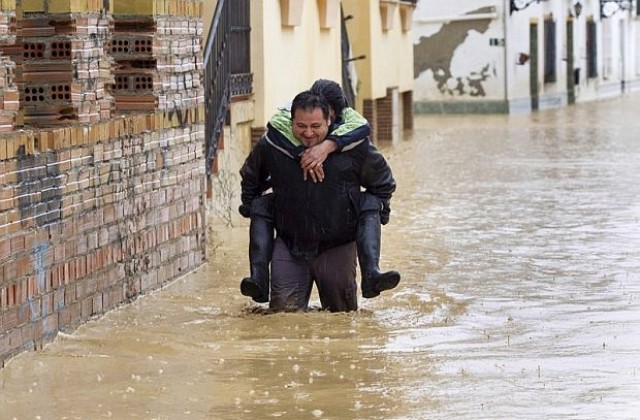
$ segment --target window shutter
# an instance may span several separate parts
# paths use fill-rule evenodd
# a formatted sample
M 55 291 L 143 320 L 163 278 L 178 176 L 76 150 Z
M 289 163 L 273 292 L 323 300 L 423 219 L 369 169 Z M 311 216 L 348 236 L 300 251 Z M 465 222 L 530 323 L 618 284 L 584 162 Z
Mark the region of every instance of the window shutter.
M 554 83 L 557 81 L 556 60 L 557 52 L 556 29 L 556 23 L 551 17 L 544 20 L 544 50 L 545 48 L 544 57 L 544 83 Z
M 595 78 L 598 76 L 597 59 L 597 31 L 596 22 L 593 20 L 588 20 L 587 23 L 586 38 L 587 60 L 587 78 Z

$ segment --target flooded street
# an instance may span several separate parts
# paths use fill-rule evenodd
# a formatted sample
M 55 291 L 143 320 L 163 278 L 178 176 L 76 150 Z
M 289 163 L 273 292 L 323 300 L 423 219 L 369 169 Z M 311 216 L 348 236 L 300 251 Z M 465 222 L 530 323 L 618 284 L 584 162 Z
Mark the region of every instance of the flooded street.
M 186 277 L 55 340 L 41 352 L 21 354 L 0 371 L 0 419 L 363 419 L 635 419 L 640 417 L 640 124 L 635 114 L 640 107 L 640 95 L 520 116 L 415 116 L 415 130 L 399 143 L 379 145 L 393 169 L 399 188 L 392 202 L 391 222 L 383 228 L 383 269 L 397 269 L 403 275 L 399 287 L 374 299 L 360 301 L 361 311 L 346 314 L 310 313 L 263 315 L 239 291 L 239 281 L 248 273 L 246 224 L 219 233 L 208 264 Z

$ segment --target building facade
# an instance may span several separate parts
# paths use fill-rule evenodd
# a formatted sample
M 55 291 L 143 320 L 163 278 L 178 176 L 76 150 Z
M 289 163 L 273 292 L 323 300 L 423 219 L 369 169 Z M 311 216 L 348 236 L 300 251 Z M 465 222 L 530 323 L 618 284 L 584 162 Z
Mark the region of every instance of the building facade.
M 291 100 L 295 94 L 309 87 L 315 79 L 324 78 L 335 80 L 353 92 L 352 105 L 365 114 L 370 120 L 377 140 L 392 140 L 403 126 L 400 121 L 402 113 L 411 113 L 411 107 L 405 110 L 402 101 L 397 100 L 412 91 L 413 80 L 411 69 L 413 58 L 411 23 L 414 2 L 394 0 L 263 0 L 251 2 L 251 67 L 253 72 L 255 117 L 252 127 L 260 132 L 277 107 Z M 382 117 L 383 113 L 377 109 L 384 100 L 394 104 L 388 110 L 395 116 L 393 121 Z M 342 44 L 346 41 L 348 45 L 346 51 Z
M 414 15 L 413 33 L 414 41 L 414 97 L 416 113 L 504 113 L 527 112 L 618 95 L 640 89 L 640 22 L 638 2 L 619 0 L 463 0 L 455 2 L 440 2 L 436 0 L 419 0 Z
M 250 37 L 249 74 L 243 80 L 251 80 L 250 92 L 230 96 L 227 116 L 220 134 L 214 133 L 206 140 L 211 144 L 215 144 L 209 157 L 211 171 L 209 195 L 210 208 L 228 222 L 238 218 L 237 209 L 239 194 L 238 170 L 253 144 L 266 130 L 267 123 L 279 107 L 290 102 L 297 93 L 308 88 L 319 78 L 331 79 L 340 83 L 346 92 L 352 106 L 362 113 L 371 123 L 373 141 L 392 141 L 400 137 L 402 130 L 412 128 L 413 116 L 413 43 L 411 33 L 415 1 L 384 0 L 245 0 L 220 0 L 205 6 L 205 16 L 210 16 L 214 26 L 221 21 L 218 17 L 226 4 L 232 14 L 237 10 L 230 5 L 246 4 L 249 13 Z M 238 57 L 235 49 L 228 54 L 232 64 Z M 205 83 L 217 76 L 205 76 Z M 205 66 L 208 54 L 205 50 Z

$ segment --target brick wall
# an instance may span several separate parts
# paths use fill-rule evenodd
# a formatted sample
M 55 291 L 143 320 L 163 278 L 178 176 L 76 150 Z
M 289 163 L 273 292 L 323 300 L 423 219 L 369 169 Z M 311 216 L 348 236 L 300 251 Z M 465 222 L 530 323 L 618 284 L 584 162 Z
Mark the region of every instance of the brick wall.
M 252 127 L 251 130 L 251 145 L 253 146 L 259 141 L 263 134 L 267 132 L 267 127 Z
M 371 138 L 374 143 L 377 141 L 377 119 L 376 100 L 366 99 L 363 102 L 363 115 L 369 123 L 371 127 Z
M 200 86 L 201 60 L 190 60 L 177 77 L 185 91 L 181 93 L 176 86 L 168 86 L 166 92 L 153 88 L 155 98 L 177 97 L 181 100 L 154 101 L 155 109 L 117 114 L 111 111 L 88 123 L 55 121 L 36 127 L 38 119 L 30 126 L 20 126 L 19 118 L 7 131 L 0 130 L 0 361 L 3 367 L 8 359 L 23 351 L 38 349 L 55 337 L 60 330 L 71 329 L 90 318 L 104 313 L 201 265 L 205 257 L 204 201 L 206 190 L 203 93 Z M 186 50 L 192 53 L 200 34 L 191 16 L 185 26 L 174 13 L 172 22 L 179 24 L 181 41 L 190 36 L 195 39 Z M 198 13 L 197 2 L 173 0 L 170 4 L 188 6 L 189 13 Z M 161 72 L 181 70 L 154 68 L 160 80 L 173 78 Z M 21 103 L 20 113 L 33 116 L 42 115 L 34 105 L 26 114 Z M 8 75 L 4 81 L 9 91 L 16 91 Z M 45 103 L 50 117 L 60 110 Z M 133 4 L 141 8 L 144 0 L 136 0 Z M 0 85 L 0 99 L 6 96 Z M 185 79 L 197 81 L 186 86 Z M 153 0 L 154 8 L 162 2 Z M 95 2 L 97 8 L 105 3 Z M 52 6 L 43 0 L 41 5 Z
M 393 133 L 394 113 L 392 97 L 389 89 L 386 97 L 375 100 L 376 106 L 376 139 L 380 141 L 389 141 L 393 140 Z
M 403 119 L 402 124 L 402 130 L 413 130 L 414 126 L 413 103 L 413 91 L 402 92 L 402 115 Z
M 374 142 L 381 141 L 390 141 L 394 139 L 394 129 L 405 130 L 409 130 L 413 129 L 413 91 L 408 91 L 401 93 L 397 104 L 394 104 L 394 89 L 388 89 L 385 97 L 373 100 L 367 99 L 363 101 L 363 115 L 369 122 L 372 128 L 372 138 Z M 394 121 L 394 115 L 400 115 L 400 121 Z M 398 128 L 394 127 L 394 123 L 400 124 Z M 399 107 L 399 109 L 394 109 L 394 107 Z
M 19 107 L 19 95 L 17 86 L 14 81 L 15 77 L 16 64 L 6 56 L 0 55 L 0 134 L 10 132 L 14 130 Z M 15 3 L 8 6 L 5 4 L 5 0 L 0 0 L 0 50 L 4 50 L 15 43 L 16 34 L 15 21 L 16 23 L 15 10 Z

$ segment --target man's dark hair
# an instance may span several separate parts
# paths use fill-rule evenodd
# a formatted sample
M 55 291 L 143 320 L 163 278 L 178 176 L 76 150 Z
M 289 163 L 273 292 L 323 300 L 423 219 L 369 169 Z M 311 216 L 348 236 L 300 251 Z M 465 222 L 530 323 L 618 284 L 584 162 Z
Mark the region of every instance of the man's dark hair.
M 317 94 L 310 91 L 304 91 L 295 96 L 293 100 L 291 108 L 291 118 L 294 119 L 296 110 L 301 109 L 307 111 L 312 111 L 313 109 L 320 108 L 322 111 L 324 119 L 329 119 L 329 106 L 326 99 L 322 96 Z
M 337 116 L 341 115 L 344 108 L 348 106 L 346 97 L 340 85 L 334 81 L 325 79 L 318 79 L 312 86 L 310 89 L 311 92 L 321 95 L 325 98 Z

